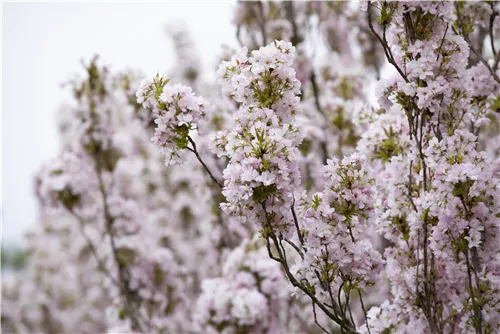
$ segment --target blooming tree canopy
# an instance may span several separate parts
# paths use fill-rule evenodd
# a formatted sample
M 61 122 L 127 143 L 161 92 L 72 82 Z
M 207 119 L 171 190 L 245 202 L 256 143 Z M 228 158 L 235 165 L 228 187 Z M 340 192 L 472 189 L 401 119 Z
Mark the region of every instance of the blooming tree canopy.
M 500 329 L 500 4 L 493 2 L 411 2 L 363 1 L 359 2 L 239 2 L 234 17 L 241 49 L 223 51 L 215 82 L 202 82 L 200 64 L 187 31 L 171 30 L 178 62 L 171 73 L 144 79 L 138 71 L 110 72 L 96 57 L 86 65 L 86 77 L 71 83 L 74 101 L 60 109 L 61 154 L 40 168 L 35 189 L 40 203 L 40 224 L 29 236 L 30 267 L 3 282 L 2 330 L 6 332 L 83 333 L 433 333 L 499 333 Z

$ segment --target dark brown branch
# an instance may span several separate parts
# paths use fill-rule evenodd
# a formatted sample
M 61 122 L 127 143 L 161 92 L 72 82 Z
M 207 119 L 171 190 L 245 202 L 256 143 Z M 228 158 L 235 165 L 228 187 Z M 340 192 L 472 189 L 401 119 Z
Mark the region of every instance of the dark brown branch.
M 495 60 L 493 66 L 493 70 L 496 71 L 500 62 L 500 50 L 496 55 Z
M 436 60 L 437 62 L 441 53 L 442 48 L 444 43 L 445 38 L 447 34 L 449 26 L 449 24 L 447 24 L 445 31 L 445 32 L 442 39 L 439 47 L 438 50 L 436 58 Z
M 393 65 L 405 81 L 406 82 L 410 82 L 405 74 L 400 68 L 395 61 L 390 48 L 388 45 L 385 32 L 386 30 L 386 24 L 383 25 L 383 38 L 376 32 L 373 26 L 371 12 L 371 8 L 372 4 L 370 0 L 368 3 L 368 13 L 367 15 L 368 19 L 368 23 L 370 30 L 375 36 L 379 41 L 382 46 L 387 59 L 389 63 Z
M 413 164 L 413 160 L 411 160 L 410 163 L 408 179 L 408 198 L 415 212 L 418 212 L 418 210 L 413 200 L 412 195 L 412 174 Z
M 366 323 L 366 327 L 368 331 L 369 334 L 371 334 L 370 330 L 370 326 L 369 326 L 367 313 L 362 296 L 361 292 L 358 288 L 358 292 L 362 309 L 365 319 Z
M 293 1 L 285 1 L 284 3 L 286 12 L 287 20 L 291 23 L 292 27 L 292 35 L 293 33 L 291 40 L 292 43 L 295 47 L 299 42 L 300 44 L 300 37 L 298 33 L 298 30 L 297 25 L 295 19 L 295 11 Z
M 322 329 L 324 333 L 330 334 L 330 332 L 328 331 L 318 322 L 317 317 L 315 305 L 314 301 L 313 304 L 313 312 L 315 324 L 321 329 Z
M 294 206 L 295 204 L 295 198 L 293 194 L 292 193 L 293 198 L 293 202 L 291 208 L 292 215 L 297 232 L 298 237 L 301 244 L 302 246 L 304 243 L 303 235 L 302 233 L 299 226 L 297 216 L 295 212 Z
M 314 97 L 314 100 L 316 108 L 321 115 L 322 115 L 326 123 L 326 117 L 325 113 L 320 104 L 319 97 L 319 92 L 316 81 L 316 77 L 314 69 L 311 70 L 310 79 L 313 93 Z M 328 154 L 327 150 L 326 143 L 325 141 L 321 141 L 320 144 L 322 152 L 322 160 L 325 165 L 326 163 L 328 158 Z
M 298 246 L 297 246 L 290 240 L 286 238 L 282 238 L 282 240 L 283 240 L 288 243 L 288 244 L 294 248 L 301 257 L 303 259 L 304 259 L 304 255 L 302 251 L 300 250 Z
M 207 173 L 208 173 L 213 182 L 216 183 L 222 190 L 223 186 L 221 182 L 217 180 L 208 167 L 201 158 L 197 150 L 196 144 L 195 143 L 193 139 L 189 136 L 188 135 L 188 139 L 192 146 L 192 148 L 188 147 L 186 148 L 190 151 L 194 153 L 198 160 L 202 165 Z
M 495 56 L 497 52 L 495 47 L 493 30 L 494 28 L 494 22 L 497 15 L 498 17 L 498 13 L 495 11 L 494 4 L 495 3 L 490 3 L 490 7 L 492 11 L 492 13 L 490 17 L 489 26 L 489 32 L 490 42 L 493 54 Z

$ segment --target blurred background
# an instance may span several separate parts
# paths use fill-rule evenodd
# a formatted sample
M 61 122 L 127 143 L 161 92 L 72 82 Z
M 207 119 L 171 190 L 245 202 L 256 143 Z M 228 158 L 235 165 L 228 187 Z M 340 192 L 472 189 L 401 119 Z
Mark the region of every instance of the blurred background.
M 231 24 L 232 13 L 236 4 L 234 0 L 216 3 L 183 1 L 170 3 L 4 3 L 2 14 L 2 167 L 2 196 L 1 200 L 2 238 L 2 265 L 18 266 L 22 262 L 23 234 L 36 223 L 38 209 L 34 194 L 34 174 L 40 168 L 41 164 L 57 154 L 58 147 L 56 115 L 62 103 L 70 99 L 70 91 L 61 86 L 78 73 L 83 74 L 82 59 L 87 63 L 97 53 L 103 63 L 115 70 L 129 68 L 141 70 L 146 76 L 153 76 L 157 71 L 164 72 L 172 67 L 174 58 L 172 41 L 167 37 L 166 25 L 185 25 L 190 33 L 201 59 L 205 78 L 215 77 L 215 55 L 220 54 L 222 45 L 237 47 L 235 26 Z

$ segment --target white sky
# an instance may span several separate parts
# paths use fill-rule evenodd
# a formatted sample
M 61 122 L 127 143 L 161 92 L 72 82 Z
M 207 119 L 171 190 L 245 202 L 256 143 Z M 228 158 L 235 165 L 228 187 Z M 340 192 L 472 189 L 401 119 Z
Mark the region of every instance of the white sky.
M 194 3 L 184 1 L 176 3 L 3 3 L 2 22 L 2 178 L 2 206 L 3 242 L 6 246 L 23 244 L 23 235 L 27 228 L 36 224 L 37 210 L 33 187 L 33 176 L 43 162 L 58 154 L 58 146 L 55 114 L 59 105 L 69 97 L 69 93 L 61 88 L 61 84 L 69 79 L 75 72 L 82 73 L 80 59 L 88 60 L 97 53 L 105 64 L 109 64 L 116 70 L 128 67 L 140 69 L 149 76 L 159 71 L 164 72 L 172 67 L 173 56 L 170 42 L 165 33 L 165 24 L 183 19 L 189 28 L 206 69 L 212 69 L 214 60 L 221 44 L 236 46 L 235 30 L 231 23 L 235 4 L 231 2 L 215 3 L 210 2 Z

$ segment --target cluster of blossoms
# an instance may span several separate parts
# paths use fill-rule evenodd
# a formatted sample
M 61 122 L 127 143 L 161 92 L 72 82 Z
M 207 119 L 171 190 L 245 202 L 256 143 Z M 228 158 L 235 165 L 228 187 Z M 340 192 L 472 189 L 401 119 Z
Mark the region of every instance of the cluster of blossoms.
M 154 135 L 151 140 L 161 149 L 164 156 L 166 165 L 179 164 L 185 161 L 185 153 L 189 143 L 189 132 L 203 126 L 203 123 L 206 119 L 209 106 L 201 97 L 196 97 L 191 88 L 180 84 L 170 85 L 165 85 L 169 82 L 158 75 L 151 82 L 143 81 L 136 94 L 138 103 L 142 103 L 144 107 L 152 111 L 156 126 Z
M 360 66 L 353 66 L 349 64 L 350 60 L 344 55 L 334 54 L 327 58 L 319 69 L 318 85 L 320 87 L 319 103 L 323 110 L 321 110 L 326 122 L 326 127 L 324 126 L 325 135 L 333 140 L 326 144 L 328 149 L 327 152 L 338 157 L 342 157 L 353 152 L 358 138 L 363 132 L 360 132 L 361 127 L 356 128 L 354 125 L 356 118 L 356 114 L 364 105 L 367 101 L 366 91 L 367 85 L 370 81 L 370 77 L 366 72 L 364 68 Z
M 412 204 L 400 199 L 408 196 L 407 163 L 402 157 L 393 158 L 383 176 L 382 186 L 393 190 L 381 204 L 387 210 L 377 218 L 385 238 L 394 244 L 384 252 L 388 262 L 386 274 L 392 283 L 392 293 L 396 297 L 394 303 L 386 303 L 370 311 L 370 324 L 377 330 L 393 329 L 397 332 L 405 332 L 416 326 L 425 332 L 429 325 L 422 311 L 408 304 L 407 299 L 416 297 L 418 302 L 422 291 L 432 286 L 432 303 L 438 303 L 442 313 L 440 320 L 446 332 L 475 332 L 477 312 L 475 307 L 481 307 L 482 328 L 493 331 L 498 328 L 498 310 L 500 281 L 499 242 L 499 189 L 500 181 L 493 163 L 485 153 L 476 151 L 477 137 L 467 131 L 457 130 L 453 135 L 442 140 L 432 139 L 425 151 L 426 162 L 432 172 L 432 188 L 414 200 L 417 212 L 413 211 Z M 417 250 L 422 247 L 429 247 L 427 251 L 433 259 L 429 265 L 433 270 L 431 283 L 425 282 L 425 252 Z M 426 233 L 428 238 L 424 246 L 420 240 Z M 410 177 L 417 178 L 418 174 L 413 170 Z
M 169 249 L 157 247 L 153 244 L 146 244 L 141 250 L 137 246 L 137 240 L 127 240 L 120 243 L 117 247 L 120 266 L 129 268 L 128 281 L 128 287 L 132 301 L 128 305 L 121 302 L 121 291 L 115 291 L 111 306 L 107 309 L 108 331 L 114 333 L 137 331 L 141 332 L 181 330 L 180 324 L 174 323 L 182 319 L 175 319 L 172 314 L 180 311 L 185 302 L 183 294 L 178 293 L 179 289 L 185 289 L 185 285 L 190 283 L 183 278 L 182 271 L 172 253 Z M 129 312 L 134 312 L 134 320 L 126 316 Z M 148 242 L 142 238 L 143 243 Z M 137 325 L 139 328 L 134 329 Z
M 224 60 L 217 70 L 219 87 L 200 84 L 199 62 L 192 52 L 192 41 L 182 30 L 172 32 L 180 63 L 169 77 L 189 85 L 211 100 L 210 105 L 183 84 L 171 84 L 160 75 L 139 85 L 134 74 L 113 76 L 94 61 L 87 67 L 88 78 L 73 85 L 76 104 L 64 107 L 60 126 L 63 142 L 61 156 L 40 170 L 37 181 L 41 226 L 29 236 L 31 267 L 17 279 L 4 281 L 1 329 L 6 332 L 104 332 L 287 333 L 292 332 L 373 333 L 497 333 L 500 329 L 500 95 L 499 4 L 487 2 L 367 2 L 359 4 L 344 2 L 239 2 L 235 20 L 242 51 Z
M 408 151 L 410 146 L 409 139 L 409 130 L 407 122 L 397 106 L 393 106 L 388 110 L 379 110 L 380 114 L 375 111 L 368 115 L 370 121 L 367 125 L 366 130 L 362 135 L 357 145 L 358 152 L 366 155 L 374 164 L 373 168 L 377 168 L 377 165 L 382 165 L 388 162 L 392 157 Z
M 90 190 L 96 187 L 98 181 L 94 176 L 94 170 L 86 157 L 74 152 L 68 151 L 63 153 L 61 157 L 53 160 L 51 164 L 44 165 L 40 172 L 40 182 L 38 190 L 40 198 L 47 200 L 49 206 L 56 206 L 61 205 L 70 209 Z
M 330 301 L 332 292 L 340 295 L 340 291 L 363 290 L 375 283 L 382 269 L 383 262 L 381 256 L 374 248 L 370 241 L 369 222 L 374 210 L 373 205 L 373 188 L 374 180 L 370 178 L 367 170 L 363 167 L 365 159 L 354 154 L 344 158 L 340 163 L 336 158 L 329 160 L 323 170 L 324 191 L 313 195 L 310 202 L 301 203 L 301 210 L 303 214 L 303 227 L 302 232 L 307 251 L 303 259 L 298 261 L 294 269 L 297 273 L 299 278 L 307 280 L 312 287 L 322 287 L 316 292 L 319 299 L 325 301 Z M 337 301 L 333 300 L 334 306 Z
M 255 239 L 243 241 L 241 245 L 231 251 L 224 263 L 220 277 L 203 280 L 201 286 L 202 292 L 198 299 L 194 319 L 197 324 L 198 330 L 209 333 L 264 332 L 268 331 L 273 333 L 284 332 L 289 325 L 285 316 L 291 307 L 293 303 L 288 292 L 288 283 L 280 268 L 279 264 L 269 258 L 262 240 Z
M 224 185 L 223 194 L 227 201 L 221 205 L 224 211 L 241 219 L 271 224 L 289 233 L 291 194 L 300 182 L 300 175 L 296 157 L 299 153 L 297 147 L 301 140 L 300 134 L 294 123 L 294 117 L 298 107 L 300 88 L 300 83 L 295 77 L 295 72 L 291 65 L 295 48 L 289 43 L 278 41 L 251 53 L 249 58 L 245 47 L 240 55 L 234 57 L 228 62 L 223 62 L 218 71 L 223 93 L 241 105 L 235 115 L 235 130 L 217 132 L 213 139 L 213 151 L 219 156 L 225 155 L 230 159 L 224 173 Z
M 492 106 L 500 87 L 490 63 L 471 63 L 471 53 L 477 53 L 469 32 L 464 30 L 464 12 L 470 14 L 482 4 L 464 6 L 450 2 L 426 3 L 399 3 L 379 2 L 380 15 L 378 21 L 381 25 L 383 46 L 390 62 L 396 70 L 380 89 L 379 101 L 382 115 L 399 114 L 404 115 L 408 123 L 397 122 L 390 142 L 385 140 L 391 150 L 381 156 L 380 176 L 377 180 L 377 197 L 376 220 L 380 231 L 389 242 L 384 254 L 387 262 L 386 275 L 390 282 L 392 298 L 369 311 L 366 331 L 403 333 L 410 332 L 449 333 L 492 333 L 498 331 L 499 252 L 498 229 L 498 187 L 499 183 L 494 166 L 494 148 L 491 155 L 480 151 L 480 142 L 489 142 L 481 137 L 491 131 L 487 128 L 489 124 L 498 122 Z
M 458 328 L 473 331 L 477 324 L 472 321 L 476 307 L 481 307 L 481 316 L 485 330 L 497 330 L 500 326 L 500 313 L 497 306 L 500 302 L 498 291 L 500 287 L 500 260 L 498 252 L 500 241 L 500 194 L 498 188 L 500 184 L 500 177 L 495 172 L 492 162 L 484 152 L 477 152 L 475 148 L 477 137 L 466 131 L 457 130 L 453 135 L 438 142 L 435 138 L 430 141 L 426 154 L 429 167 L 434 169 L 433 188 L 427 195 L 426 202 L 421 204 L 433 224 L 429 239 L 429 246 L 441 267 L 440 275 L 439 298 L 447 302 L 446 314 L 456 314 L 460 320 Z M 454 281 L 453 287 L 444 282 Z M 469 277 L 462 274 L 468 272 Z

